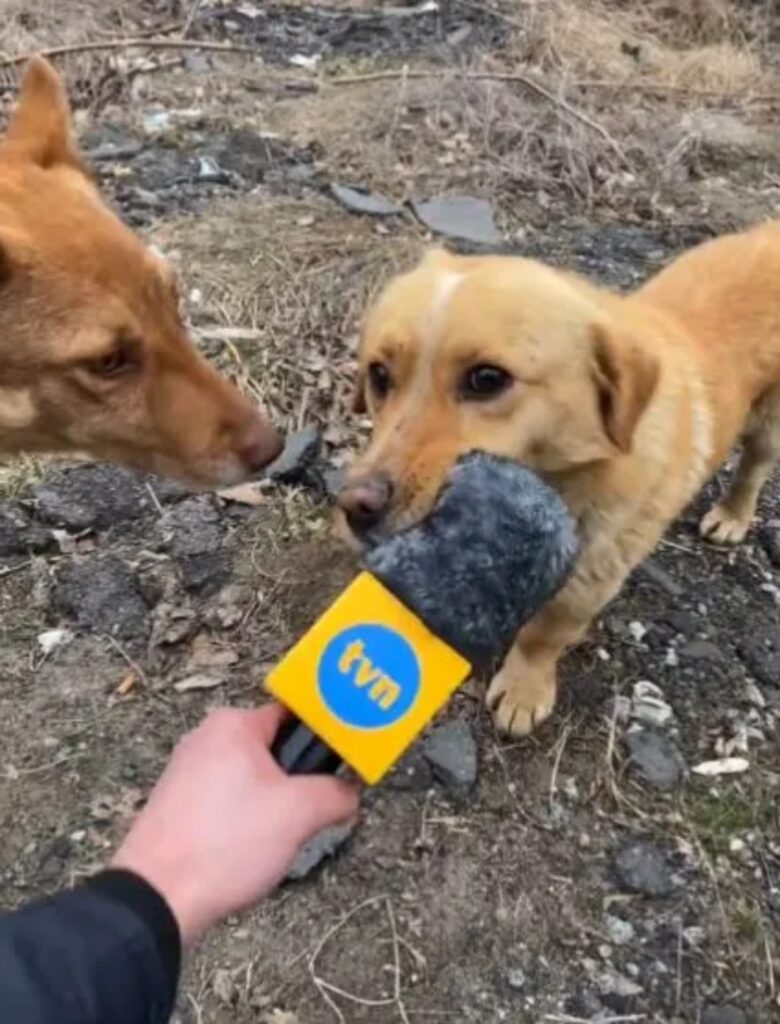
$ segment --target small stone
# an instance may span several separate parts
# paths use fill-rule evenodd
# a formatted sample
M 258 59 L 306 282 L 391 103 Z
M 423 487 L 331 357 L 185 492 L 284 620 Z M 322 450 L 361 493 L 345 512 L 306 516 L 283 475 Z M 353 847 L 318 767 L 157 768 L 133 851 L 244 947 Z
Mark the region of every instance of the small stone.
M 704 1008 L 701 1017 L 701 1024 L 748 1024 L 748 1018 L 744 1011 L 737 1007 L 731 1004 L 715 1005 L 710 1004 Z
M 476 743 L 470 725 L 462 721 L 453 721 L 433 729 L 423 746 L 423 752 L 433 771 L 436 778 L 447 788 L 462 790 L 470 788 L 476 781 L 478 768 Z
M 652 729 L 642 728 L 628 733 L 624 739 L 630 755 L 630 764 L 635 767 L 642 778 L 650 785 L 665 792 L 674 788 L 681 782 L 685 768 L 685 763 L 679 750 L 668 737 Z
M 28 514 L 14 503 L 8 502 L 0 510 L 0 558 L 4 558 L 44 551 L 54 545 L 55 541 L 50 532 L 30 522 Z
M 670 723 L 674 716 L 671 707 L 664 702 L 647 699 L 633 704 L 631 717 L 637 722 L 652 728 L 662 728 Z
M 656 845 L 646 840 L 639 839 L 629 841 L 622 846 L 614 858 L 614 870 L 620 885 L 628 890 L 651 896 L 668 896 L 672 891 L 674 886 L 664 851 Z
M 683 930 L 683 937 L 688 946 L 695 949 L 700 947 L 706 938 L 706 929 L 700 926 L 691 926 Z
M 632 693 L 633 699 L 637 701 L 648 699 L 662 701 L 665 695 L 661 688 L 648 680 L 639 680 L 634 685 Z
M 524 988 L 527 980 L 525 971 L 519 967 L 508 968 L 506 975 L 507 983 L 513 990 L 520 991 Z
M 343 846 L 352 834 L 355 828 L 355 822 L 349 822 L 344 824 L 327 828 L 316 835 L 302 847 L 287 874 L 287 879 L 295 881 L 303 879 L 309 875 L 327 858 L 333 857 Z
M 377 216 L 386 216 L 397 215 L 402 212 L 399 206 L 379 193 L 375 193 L 358 186 L 348 186 L 333 182 L 329 187 L 331 194 L 341 205 L 352 212 Z
M 605 918 L 605 927 L 611 942 L 617 945 L 624 945 L 632 941 L 635 936 L 635 928 L 631 923 L 623 919 L 608 914 Z
M 747 702 L 760 709 L 764 709 L 767 705 L 767 700 L 761 690 L 752 680 L 747 680 L 744 686 L 744 695 Z
M 724 655 L 720 648 L 715 644 L 707 640 L 701 639 L 694 639 L 682 646 L 679 653 L 683 657 L 695 661 L 701 661 L 720 662 L 724 660 Z
M 729 849 L 732 854 L 741 854 L 746 848 L 746 844 L 744 840 L 738 837 L 732 837 L 729 842 Z
M 613 995 L 625 999 L 631 998 L 641 994 L 643 990 L 642 986 L 616 971 L 605 971 L 595 980 L 602 996 Z
M 773 626 L 756 628 L 740 642 L 738 649 L 740 656 L 748 669 L 758 682 L 769 686 L 776 687 L 780 686 L 780 628 Z
M 649 630 L 639 621 L 631 621 L 628 625 L 628 631 L 633 640 L 640 644 Z
M 220 167 L 216 160 L 208 156 L 200 156 L 198 159 L 198 167 L 196 177 L 197 181 L 204 183 L 226 184 L 230 182 L 230 175 Z
M 267 474 L 271 479 L 287 484 L 305 483 L 307 475 L 319 456 L 322 444 L 322 435 L 316 426 L 310 425 L 297 432 L 290 435 L 281 454 L 267 469 Z

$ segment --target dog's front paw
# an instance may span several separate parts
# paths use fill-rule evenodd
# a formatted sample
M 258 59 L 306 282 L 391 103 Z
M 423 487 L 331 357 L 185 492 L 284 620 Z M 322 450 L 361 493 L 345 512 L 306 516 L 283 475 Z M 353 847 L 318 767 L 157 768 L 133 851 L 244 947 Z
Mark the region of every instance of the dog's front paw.
M 556 665 L 537 666 L 528 661 L 515 648 L 510 653 L 504 665 L 493 679 L 488 689 L 486 701 L 492 712 L 497 729 L 503 733 L 515 736 L 526 735 L 552 714 L 556 700 Z
M 703 517 L 700 523 L 700 532 L 703 537 L 717 544 L 737 544 L 744 540 L 752 521 L 750 516 L 744 517 L 738 516 L 723 505 L 716 505 Z

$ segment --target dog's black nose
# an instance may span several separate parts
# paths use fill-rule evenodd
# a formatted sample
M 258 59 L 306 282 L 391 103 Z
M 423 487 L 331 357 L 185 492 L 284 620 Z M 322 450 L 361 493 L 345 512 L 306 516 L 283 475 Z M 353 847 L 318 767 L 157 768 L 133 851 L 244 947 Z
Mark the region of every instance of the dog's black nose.
M 394 488 L 391 479 L 384 473 L 376 472 L 347 481 L 338 498 L 338 504 L 344 513 L 350 527 L 357 535 L 378 526 L 389 510 L 393 498 Z

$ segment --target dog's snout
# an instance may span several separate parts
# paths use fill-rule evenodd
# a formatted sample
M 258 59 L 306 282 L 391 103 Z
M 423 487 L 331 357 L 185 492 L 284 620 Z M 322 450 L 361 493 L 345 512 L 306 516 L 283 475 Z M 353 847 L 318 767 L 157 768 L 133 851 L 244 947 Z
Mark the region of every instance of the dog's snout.
M 348 482 L 339 495 L 338 503 L 345 515 L 348 523 L 353 532 L 360 534 L 377 526 L 388 512 L 393 497 L 394 489 L 391 479 L 385 473 L 373 473 Z
M 260 415 L 255 415 L 240 431 L 236 439 L 236 450 L 239 457 L 249 472 L 259 471 L 275 459 L 280 453 L 283 447 L 282 438 L 273 426 Z

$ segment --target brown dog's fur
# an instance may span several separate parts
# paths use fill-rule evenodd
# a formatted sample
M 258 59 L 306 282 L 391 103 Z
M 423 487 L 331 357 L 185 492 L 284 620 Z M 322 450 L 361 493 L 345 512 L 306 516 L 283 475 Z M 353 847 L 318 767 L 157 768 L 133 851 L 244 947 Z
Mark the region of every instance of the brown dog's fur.
M 487 694 L 500 728 L 511 733 L 524 734 L 549 715 L 555 703 L 557 659 L 616 593 L 630 570 L 654 547 L 668 525 L 721 464 L 738 438 L 744 436 L 744 452 L 731 492 L 702 520 L 702 533 L 719 542 L 740 542 L 749 528 L 760 490 L 780 452 L 780 223 L 773 223 L 708 243 L 687 253 L 628 298 L 610 294 L 581 279 L 524 259 L 456 256 L 434 250 L 413 272 L 393 280 L 367 315 L 360 358 L 361 390 L 375 423 L 372 443 L 353 468 L 340 503 L 347 512 L 376 495 L 369 489 L 378 473 L 390 487 L 381 525 L 392 529 L 425 515 L 454 460 L 465 450 L 479 448 L 516 459 L 541 473 L 561 494 L 578 520 L 584 545 L 574 573 L 561 593 L 526 625 Z M 480 363 L 500 367 L 509 375 L 505 388 L 493 397 L 475 402 L 464 375 Z M 381 376 L 376 363 L 387 369 L 391 385 Z
M 103 205 L 74 142 L 67 100 L 60 80 L 48 62 L 37 57 L 27 67 L 16 112 L 0 145 L 0 451 L 43 450 L 87 452 L 149 471 L 170 474 L 199 485 L 234 484 L 276 455 L 280 438 L 256 408 L 202 359 L 188 339 L 180 316 L 174 281 L 163 260 L 148 248 Z

